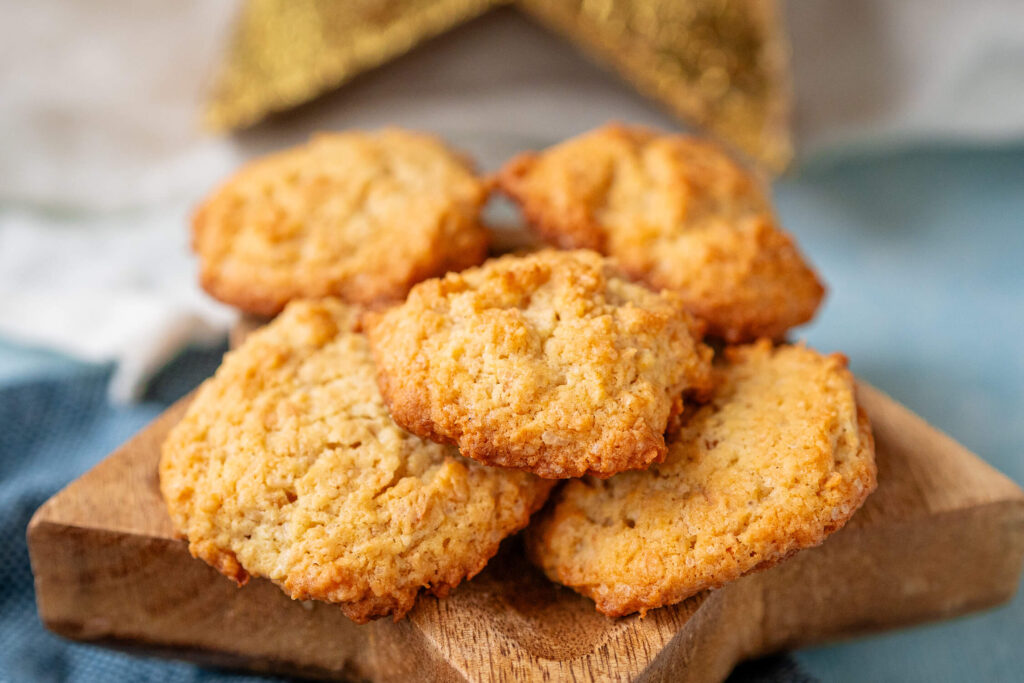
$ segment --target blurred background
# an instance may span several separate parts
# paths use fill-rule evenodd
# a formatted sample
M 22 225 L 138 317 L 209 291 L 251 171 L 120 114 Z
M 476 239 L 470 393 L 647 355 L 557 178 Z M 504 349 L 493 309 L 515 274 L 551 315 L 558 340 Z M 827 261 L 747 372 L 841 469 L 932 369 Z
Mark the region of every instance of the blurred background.
M 215 369 L 235 313 L 201 293 L 187 239 L 191 207 L 247 158 L 302 141 L 316 130 L 397 125 L 437 132 L 491 170 L 520 150 L 544 147 L 612 119 L 711 133 L 761 168 L 771 183 L 780 218 L 830 286 L 826 306 L 798 335 L 821 350 L 846 352 L 856 374 L 894 397 L 1016 480 L 1024 484 L 1024 73 L 1024 5 L 1018 1 L 824 0 L 817 2 L 531 2 L 491 10 L 488 2 L 281 2 L 0 0 L 0 512 L 0 679 L 9 680 L 244 680 L 228 674 L 66 643 L 44 631 L 35 614 L 23 529 L 32 513 L 45 499 L 97 461 Z M 1024 602 L 1019 596 L 1009 606 L 953 621 L 794 653 L 793 658 L 747 667 L 738 674 L 756 680 L 1020 680 L 1024 675 Z M 491 209 L 499 222 L 514 214 L 497 202 Z M 676 67 L 643 57 L 670 54 Z M 406 17 L 410 24 L 392 32 L 381 29 Z M 371 17 L 363 29 L 351 17 Z M 362 57 L 345 54 L 368 44 Z

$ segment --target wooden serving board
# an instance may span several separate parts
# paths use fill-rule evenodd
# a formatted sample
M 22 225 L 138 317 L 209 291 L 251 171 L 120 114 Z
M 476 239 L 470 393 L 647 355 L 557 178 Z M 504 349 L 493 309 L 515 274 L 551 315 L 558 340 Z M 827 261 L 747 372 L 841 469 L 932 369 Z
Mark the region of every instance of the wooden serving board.
M 176 539 L 158 491 L 157 465 L 162 438 L 184 412 L 188 398 L 178 403 L 100 464 L 45 503 L 30 522 L 28 535 L 39 613 L 48 629 L 76 640 L 142 650 L 219 665 L 314 676 L 379 680 L 639 680 L 716 681 L 725 678 L 739 660 L 787 648 L 956 615 L 1002 603 L 1014 594 L 1024 557 L 1024 494 L 1014 483 L 879 391 L 861 383 L 859 396 L 875 427 L 880 486 L 849 524 L 819 547 L 801 553 L 775 567 L 645 616 L 610 619 L 598 614 L 589 600 L 549 583 L 523 559 L 517 539 L 511 539 L 483 572 L 442 600 L 425 596 L 403 621 L 380 620 L 364 626 L 355 625 L 329 604 L 293 602 L 267 580 L 254 580 L 241 589 L 189 555 L 184 542 Z

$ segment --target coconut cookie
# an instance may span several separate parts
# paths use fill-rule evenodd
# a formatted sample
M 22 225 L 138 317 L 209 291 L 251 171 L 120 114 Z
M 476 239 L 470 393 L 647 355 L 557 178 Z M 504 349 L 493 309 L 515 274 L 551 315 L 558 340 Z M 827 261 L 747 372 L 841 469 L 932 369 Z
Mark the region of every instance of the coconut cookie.
M 473 174 L 465 162 L 432 136 L 392 129 L 377 132 L 349 132 L 317 135 L 307 144 L 255 161 L 239 171 L 201 205 L 193 221 L 193 245 L 200 258 L 200 283 L 212 296 L 251 313 L 273 315 L 295 298 L 335 296 L 349 302 L 364 303 L 402 299 L 415 282 L 480 263 L 486 256 L 487 236 L 477 217 L 487 194 L 483 182 Z
M 242 585 L 252 576 L 268 577 L 294 599 L 315 599 L 339 604 L 348 617 L 359 623 L 390 613 L 399 618 L 411 608 L 421 588 L 441 596 L 482 569 L 505 537 L 522 528 L 547 497 L 551 483 L 525 473 L 486 467 L 460 456 L 454 448 L 422 440 L 401 429 L 389 417 L 374 380 L 374 367 L 365 337 L 355 331 L 358 312 L 335 300 L 293 302 L 271 325 L 252 334 L 238 350 L 229 353 L 215 376 L 202 386 L 184 418 L 164 443 L 159 471 L 161 489 L 175 527 L 188 539 L 190 552 Z
M 840 355 L 824 356 L 801 346 L 772 347 L 766 341 L 751 346 L 729 348 L 715 370 L 719 384 L 712 401 L 692 414 L 670 445 L 666 460 L 643 472 L 624 473 L 607 480 L 586 479 L 567 482 L 526 539 L 532 560 L 553 580 L 592 598 L 601 613 L 618 616 L 676 603 L 704 589 L 718 587 L 751 571 L 771 566 L 797 550 L 820 544 L 829 534 L 841 528 L 876 486 L 873 440 L 867 419 L 857 406 L 853 379 Z
M 369 320 L 369 334 L 378 368 L 378 383 L 396 421 L 414 433 L 439 442 L 457 444 L 463 454 L 488 464 L 519 468 L 550 478 L 576 477 L 587 473 L 602 476 L 645 466 L 665 456 L 664 432 L 670 419 L 681 411 L 684 394 L 706 394 L 710 388 L 710 349 L 700 342 L 701 328 L 673 293 L 658 294 L 628 281 L 610 262 L 593 252 L 548 250 L 525 256 L 505 256 L 479 267 L 416 285 L 405 303 Z
M 708 333 L 732 343 L 764 337 L 781 338 L 789 328 L 811 319 L 824 295 L 824 288 L 799 252 L 791 237 L 777 227 L 770 205 L 754 177 L 714 145 L 692 137 L 662 134 L 643 128 L 609 125 L 539 153 L 526 153 L 509 162 L 498 175 L 498 186 L 520 204 L 529 223 L 548 241 L 564 248 L 590 248 L 612 256 L 629 275 L 659 289 L 679 291 L 691 312 L 708 322 Z

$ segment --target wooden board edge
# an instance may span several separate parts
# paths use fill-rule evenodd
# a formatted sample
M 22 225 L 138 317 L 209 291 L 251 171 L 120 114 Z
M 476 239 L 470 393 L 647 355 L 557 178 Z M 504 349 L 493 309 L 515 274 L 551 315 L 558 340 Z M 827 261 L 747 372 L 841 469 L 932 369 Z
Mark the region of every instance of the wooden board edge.
M 362 680 L 403 681 L 425 671 L 435 680 L 467 681 L 410 622 L 381 619 L 362 626 L 349 621 L 335 605 L 294 602 L 267 579 L 255 579 L 240 588 L 190 556 L 184 541 L 63 525 L 40 520 L 29 530 L 28 537 L 39 619 L 48 630 L 68 640 L 218 665 L 225 664 L 265 673 Z M 308 636 L 331 632 L 334 641 L 326 644 Z M 169 587 L 168 596 L 152 589 L 158 582 Z M 108 583 L 97 588 L 97 576 Z M 243 590 L 249 599 L 237 600 Z M 283 630 L 285 638 L 273 637 Z
M 999 490 L 999 495 L 1006 499 L 1024 501 L 1024 490 L 1019 484 L 993 465 L 972 451 L 945 432 L 932 424 L 884 391 L 859 378 L 855 378 L 858 400 L 861 405 L 868 403 L 875 405 L 875 411 L 898 415 L 899 419 L 905 423 L 904 431 L 913 430 L 921 434 L 926 434 L 937 450 L 955 455 L 976 468 L 978 475 L 987 478 L 986 485 L 994 486 Z M 873 415 L 871 419 L 874 428 L 877 415 Z
M 957 510 L 934 514 L 922 525 L 920 520 L 905 520 L 881 527 L 843 529 L 817 549 L 805 550 L 767 572 L 746 577 L 759 583 L 764 611 L 761 640 L 751 655 L 760 656 L 795 648 L 830 643 L 961 616 L 1005 604 L 1016 595 L 1024 567 L 1024 500 L 994 501 L 967 511 Z M 845 570 L 855 578 L 853 584 L 839 585 L 815 579 L 815 573 Z M 862 600 L 866 585 L 871 587 L 871 602 Z M 816 623 L 807 613 L 826 615 Z M 793 605 L 802 606 L 795 614 Z

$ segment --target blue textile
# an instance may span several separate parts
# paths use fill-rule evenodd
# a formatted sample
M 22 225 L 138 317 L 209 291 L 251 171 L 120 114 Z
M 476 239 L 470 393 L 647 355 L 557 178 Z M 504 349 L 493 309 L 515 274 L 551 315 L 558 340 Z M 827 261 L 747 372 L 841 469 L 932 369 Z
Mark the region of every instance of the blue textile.
M 794 232 L 831 287 L 828 302 L 817 321 L 801 333 L 818 349 L 845 351 L 856 373 L 898 399 L 1015 479 L 1024 483 L 1024 243 L 1024 150 L 918 152 L 811 167 L 776 184 L 776 197 L 783 223 Z M 112 408 L 103 395 L 110 371 L 0 342 L 0 681 L 69 680 L 240 681 L 263 680 L 68 643 L 44 631 L 36 618 L 23 531 L 34 509 L 59 488 L 86 470 L 214 369 L 221 350 L 187 353 L 158 376 L 142 405 Z M 795 659 L 811 674 L 830 681 L 1016 681 L 1024 679 L 1024 601 L 1018 596 L 1009 606 L 950 622 L 798 652 Z M 772 658 L 741 668 L 736 680 L 808 680 L 788 658 Z
M 0 388 L 0 589 L 0 681 L 121 681 L 138 680 L 183 683 L 229 680 L 237 682 L 267 680 L 248 676 L 230 676 L 184 664 L 132 656 L 100 648 L 73 644 L 45 631 L 36 615 L 32 579 L 25 540 L 25 528 L 35 509 L 67 482 L 81 474 L 216 368 L 222 349 L 187 353 L 173 363 L 153 382 L 145 402 L 129 409 L 112 408 L 105 399 L 109 369 L 62 363 L 60 377 L 8 382 Z

